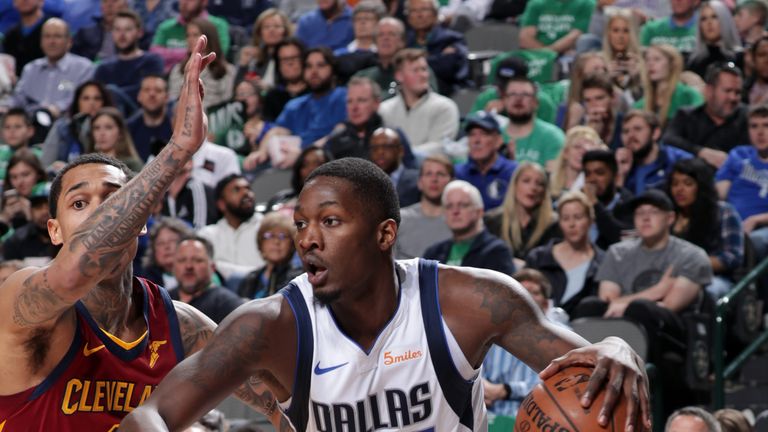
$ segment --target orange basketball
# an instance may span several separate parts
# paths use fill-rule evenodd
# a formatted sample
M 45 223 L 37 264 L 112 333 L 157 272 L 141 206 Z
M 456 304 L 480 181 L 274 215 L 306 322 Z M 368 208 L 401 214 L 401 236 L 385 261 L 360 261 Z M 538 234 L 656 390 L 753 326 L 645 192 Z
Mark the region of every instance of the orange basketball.
M 627 413 L 627 405 L 625 397 L 621 396 L 606 428 L 599 427 L 598 418 L 605 394 L 604 390 L 597 395 L 590 408 L 584 409 L 581 404 L 580 400 L 586 388 L 592 372 L 592 368 L 578 367 L 570 367 L 559 372 L 542 383 L 539 383 L 523 401 L 517 414 L 514 432 L 580 432 L 603 431 L 617 432 L 623 431 Z

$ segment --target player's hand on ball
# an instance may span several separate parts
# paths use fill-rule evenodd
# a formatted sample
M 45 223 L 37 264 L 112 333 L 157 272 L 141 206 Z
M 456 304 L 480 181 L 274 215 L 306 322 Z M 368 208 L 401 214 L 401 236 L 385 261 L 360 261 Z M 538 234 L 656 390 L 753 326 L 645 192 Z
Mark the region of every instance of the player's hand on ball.
M 645 372 L 645 366 L 643 361 L 626 342 L 618 338 L 610 337 L 598 343 L 570 351 L 565 355 L 554 360 L 540 374 L 541 379 L 545 380 L 559 371 L 572 366 L 589 366 L 595 368 L 581 401 L 584 407 L 590 407 L 598 392 L 606 391 L 598 422 L 602 426 L 606 426 L 619 398 L 622 393 L 628 402 L 626 423 L 623 429 L 628 432 L 650 431 L 652 427 L 648 378 Z

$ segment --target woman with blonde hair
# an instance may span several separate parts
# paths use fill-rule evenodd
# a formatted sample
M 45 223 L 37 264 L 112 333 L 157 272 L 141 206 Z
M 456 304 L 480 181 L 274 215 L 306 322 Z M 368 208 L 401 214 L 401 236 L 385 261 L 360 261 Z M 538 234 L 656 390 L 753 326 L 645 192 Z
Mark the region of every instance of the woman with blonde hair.
M 111 107 L 105 107 L 98 110 L 91 119 L 90 140 L 87 146 L 87 153 L 95 152 L 107 155 L 122 161 L 131 169 L 136 172 L 140 171 L 143 166 L 143 162 L 139 156 L 122 114 L 117 108 Z
M 552 287 L 551 298 L 555 306 L 560 307 L 570 314 L 583 297 L 597 295 L 599 282 L 595 278 L 596 274 L 603 257 L 603 251 L 590 242 L 589 231 L 595 220 L 594 209 L 586 195 L 579 191 L 571 191 L 564 194 L 557 202 L 558 223 L 563 239 L 558 241 L 552 240 L 546 245 L 534 248 L 526 258 L 527 266 L 541 271 L 548 279 Z
M 270 87 L 275 85 L 275 63 L 276 48 L 279 43 L 293 35 L 293 25 L 287 15 L 275 8 L 265 9 L 258 17 L 253 28 L 251 44 L 243 47 L 240 51 L 236 81 L 248 80 L 258 81 L 263 87 Z
M 636 20 L 631 10 L 622 8 L 611 8 L 607 13 L 607 20 L 603 40 L 603 54 L 608 60 L 611 77 L 614 85 L 623 90 L 625 97 L 633 102 L 641 97 L 643 92 L 641 77 L 643 66 L 643 60 L 639 40 Z
M 512 177 L 503 202 L 501 206 L 488 212 L 485 218 L 487 229 L 493 234 L 501 238 L 512 248 L 515 262 L 516 269 L 524 266 L 524 258 L 532 248 L 546 243 L 557 234 L 557 226 L 547 185 L 547 174 L 541 166 L 532 162 L 522 162 L 518 167 Z
M 582 164 L 582 156 L 588 151 L 603 148 L 608 149 L 598 134 L 593 128 L 586 126 L 574 126 L 567 132 L 563 149 L 558 158 L 554 160 L 548 170 L 551 174 L 551 178 L 549 184 L 549 192 L 553 198 L 557 198 L 566 191 L 571 190 L 580 190 L 584 183 L 584 178 Z
M 642 76 L 644 96 L 635 103 L 633 107 L 657 114 L 663 125 L 676 114 L 677 110 L 683 107 L 701 105 L 704 101 L 702 94 L 696 90 L 680 82 L 680 77 L 683 71 L 683 58 L 677 49 L 670 45 L 661 44 L 648 47 L 645 52 L 645 70 Z

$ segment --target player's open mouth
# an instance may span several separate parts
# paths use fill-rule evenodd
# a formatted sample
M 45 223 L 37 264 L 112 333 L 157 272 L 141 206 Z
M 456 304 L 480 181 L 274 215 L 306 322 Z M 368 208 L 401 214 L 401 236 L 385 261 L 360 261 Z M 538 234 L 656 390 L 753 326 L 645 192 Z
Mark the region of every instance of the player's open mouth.
M 307 272 L 308 280 L 312 285 L 316 285 L 320 284 L 326 280 L 327 276 L 327 268 L 313 264 L 307 264 Z

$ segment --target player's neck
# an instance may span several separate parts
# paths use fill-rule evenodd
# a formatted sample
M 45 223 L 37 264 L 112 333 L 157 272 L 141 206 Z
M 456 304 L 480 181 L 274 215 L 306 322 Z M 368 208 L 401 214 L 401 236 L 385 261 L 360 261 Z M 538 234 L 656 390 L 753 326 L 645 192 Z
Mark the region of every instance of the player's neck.
M 366 282 L 359 296 L 345 298 L 333 303 L 331 307 L 338 323 L 345 333 L 365 350 L 370 350 L 375 343 L 377 337 L 396 312 L 399 295 L 400 284 L 394 272 L 394 261 L 390 261 L 389 265 L 380 265 L 381 272 Z
M 139 325 L 142 329 L 137 329 L 137 317 L 141 315 L 136 306 L 141 303 L 134 300 L 132 285 L 132 269 L 130 266 L 120 277 L 102 280 L 82 301 L 91 315 L 102 329 L 122 339 L 129 339 L 138 337 L 145 330 L 143 321 Z

